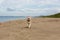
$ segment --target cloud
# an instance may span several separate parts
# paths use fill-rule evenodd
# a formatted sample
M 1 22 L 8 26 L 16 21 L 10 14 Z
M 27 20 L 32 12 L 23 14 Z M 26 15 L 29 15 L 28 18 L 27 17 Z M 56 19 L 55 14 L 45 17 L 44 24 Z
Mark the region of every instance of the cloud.
M 3 1 L 5 0 L 0 0 L 0 5 Z
M 34 16 L 35 14 L 35 16 L 40 15 L 44 15 L 51 14 L 55 13 L 60 12 L 60 0 L 5 0 L 2 2 L 1 3 L 0 7 L 1 5 L 0 11 L 0 15 L 4 14 L 5 15 L 11 15 L 9 16 L 13 15 L 17 16 L 15 15 L 20 16 L 18 15 L 23 16 L 26 15 L 24 16 L 30 15 Z M 4 12 L 3 13 L 3 11 L 4 11 Z

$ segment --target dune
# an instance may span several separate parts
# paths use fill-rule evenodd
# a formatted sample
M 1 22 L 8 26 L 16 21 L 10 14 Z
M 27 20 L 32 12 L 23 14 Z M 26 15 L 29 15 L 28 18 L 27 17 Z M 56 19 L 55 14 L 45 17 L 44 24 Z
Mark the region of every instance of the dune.
M 32 20 L 32 24 L 31 29 L 27 28 L 25 28 L 27 24 L 26 21 L 27 20 L 17 20 L 11 21 L 0 23 L 0 40 L 60 40 L 60 18 L 33 18 Z

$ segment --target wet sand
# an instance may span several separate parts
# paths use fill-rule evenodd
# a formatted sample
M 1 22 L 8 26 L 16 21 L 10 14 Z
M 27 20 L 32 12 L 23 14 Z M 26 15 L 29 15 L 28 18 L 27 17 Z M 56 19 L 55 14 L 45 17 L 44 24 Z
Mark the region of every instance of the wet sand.
M 32 24 L 31 29 L 27 28 L 26 29 L 27 22 L 26 24 L 26 20 L 17 20 L 11 21 L 0 23 L 0 40 L 60 40 L 60 18 L 35 18 L 33 19 L 32 20 Z

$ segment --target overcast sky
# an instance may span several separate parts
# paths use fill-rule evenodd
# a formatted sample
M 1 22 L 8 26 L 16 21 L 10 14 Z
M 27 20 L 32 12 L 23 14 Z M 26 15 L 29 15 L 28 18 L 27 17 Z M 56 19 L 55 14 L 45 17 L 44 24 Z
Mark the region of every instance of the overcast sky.
M 28 16 L 26 15 L 35 16 L 44 15 L 48 15 L 60 12 L 60 0 L 0 0 L 0 16 Z

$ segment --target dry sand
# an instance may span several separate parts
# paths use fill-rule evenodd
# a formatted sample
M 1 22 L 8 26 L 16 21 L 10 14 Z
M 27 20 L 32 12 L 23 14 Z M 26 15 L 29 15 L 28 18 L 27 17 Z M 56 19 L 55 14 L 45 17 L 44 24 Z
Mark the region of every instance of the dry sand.
M 60 40 L 60 18 L 35 18 L 33 19 L 32 20 L 32 24 L 31 29 L 27 28 L 25 28 L 26 26 L 26 20 L 18 20 L 12 21 L 1 23 L 0 24 L 0 40 Z

